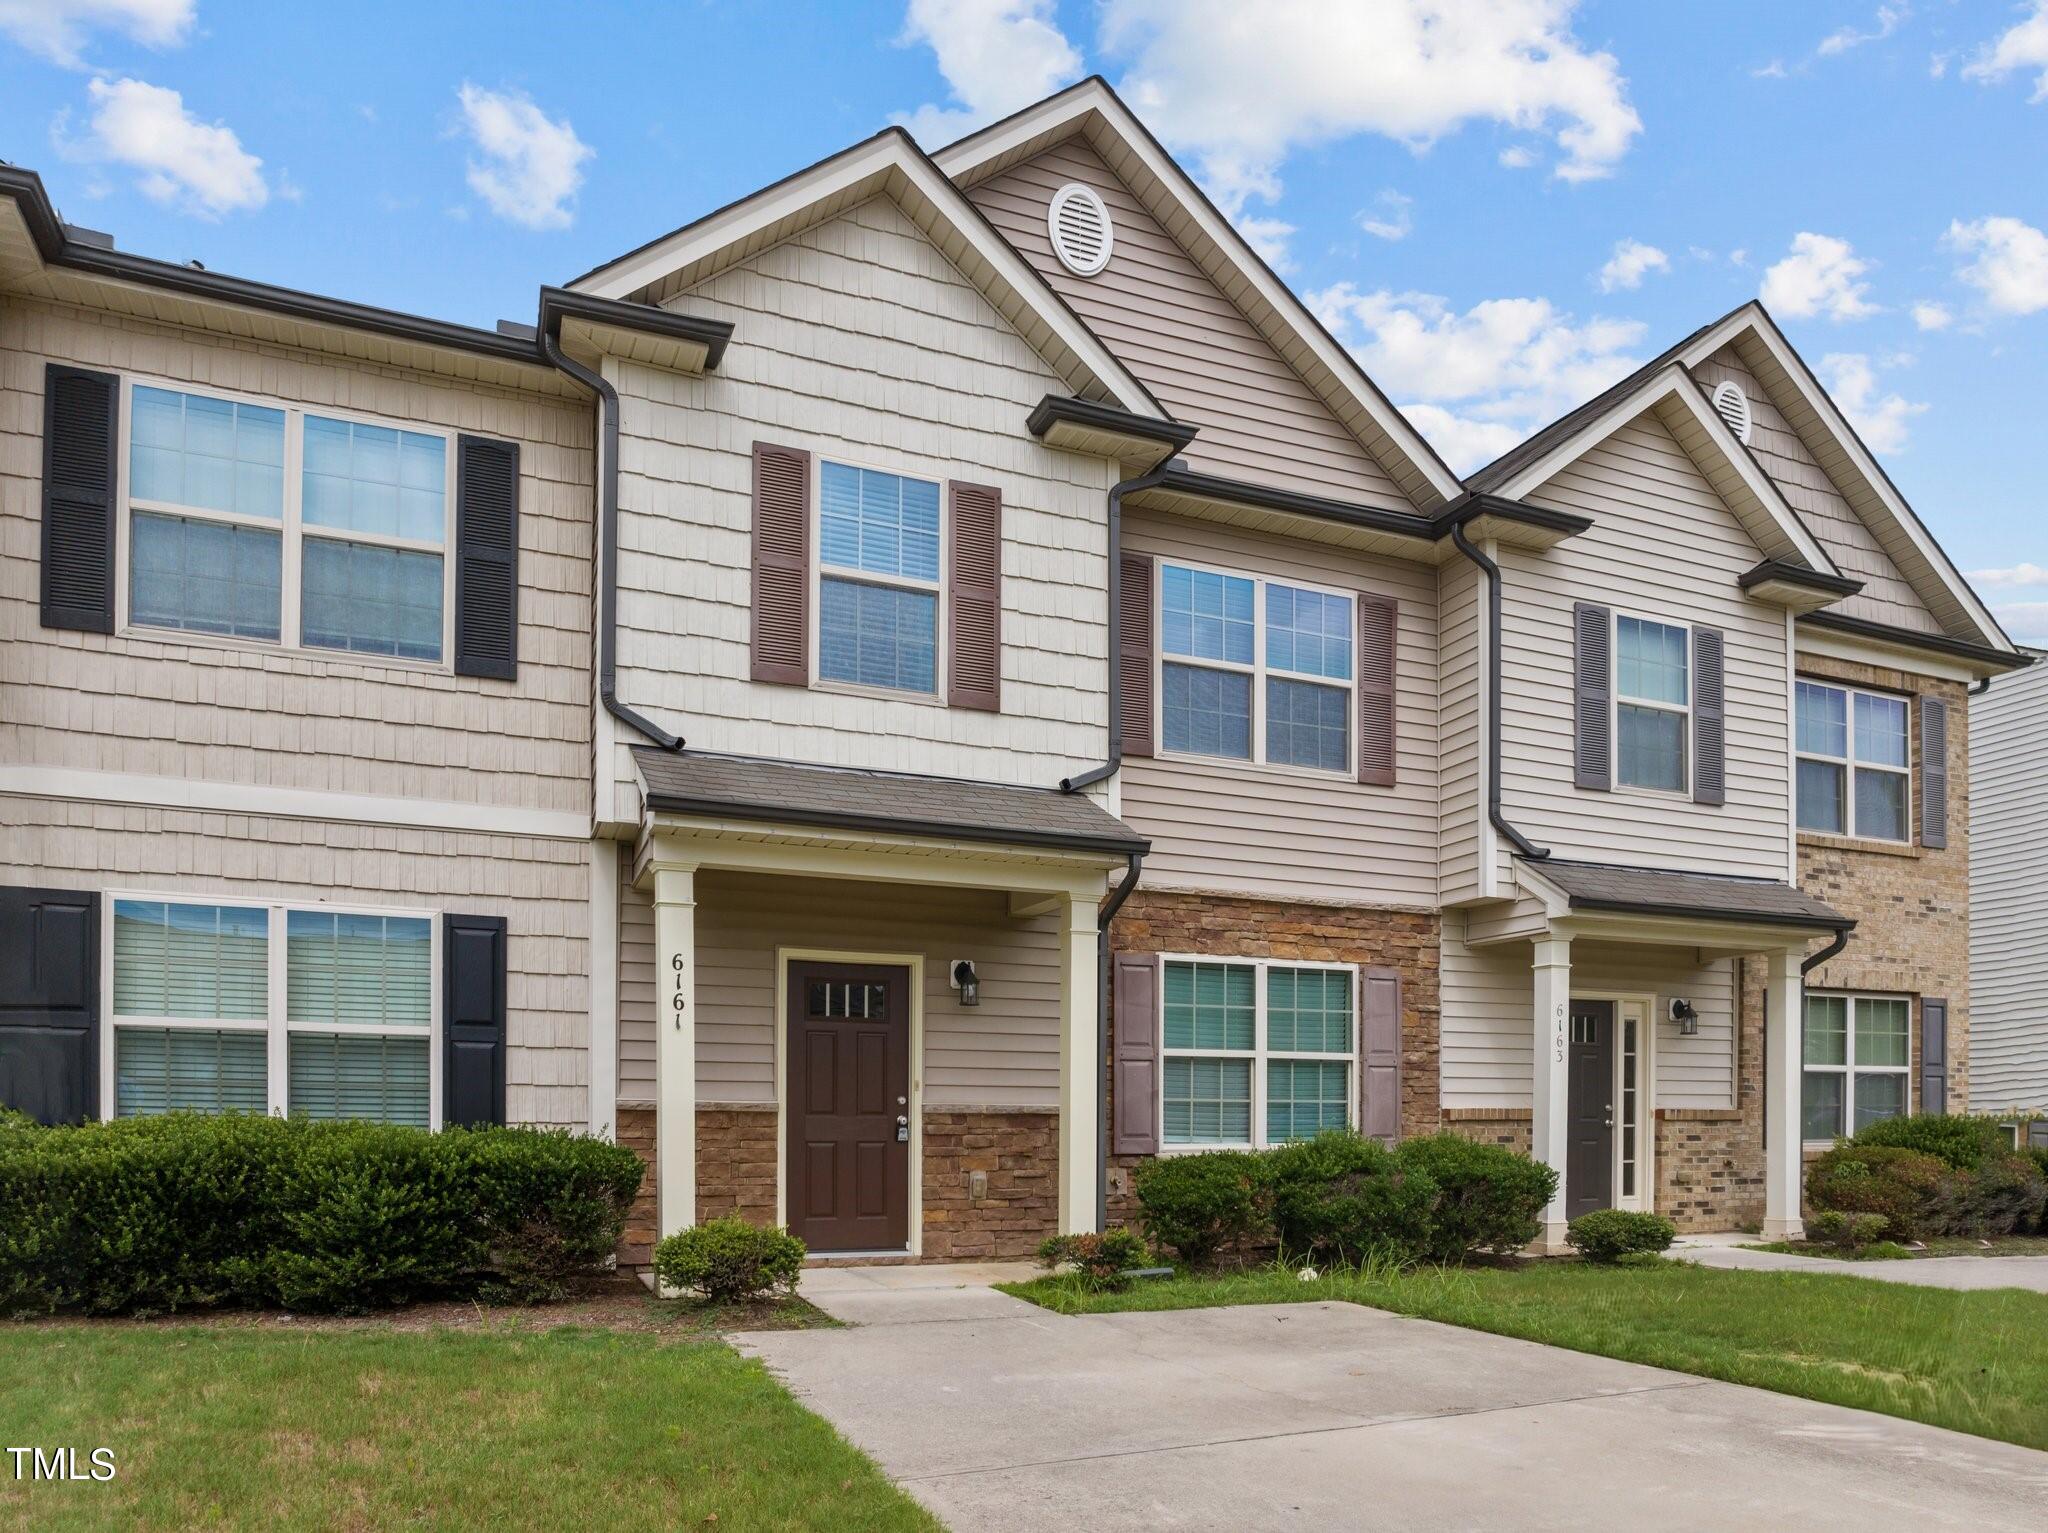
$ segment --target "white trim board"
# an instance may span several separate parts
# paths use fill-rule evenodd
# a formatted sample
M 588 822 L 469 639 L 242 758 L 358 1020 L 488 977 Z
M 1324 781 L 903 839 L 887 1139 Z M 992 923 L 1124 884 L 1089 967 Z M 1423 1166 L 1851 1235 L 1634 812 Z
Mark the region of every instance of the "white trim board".
M 591 837 L 590 820 L 580 813 L 241 784 L 0 763 L 0 794 L 157 808 L 508 835 L 547 840 L 586 841 Z

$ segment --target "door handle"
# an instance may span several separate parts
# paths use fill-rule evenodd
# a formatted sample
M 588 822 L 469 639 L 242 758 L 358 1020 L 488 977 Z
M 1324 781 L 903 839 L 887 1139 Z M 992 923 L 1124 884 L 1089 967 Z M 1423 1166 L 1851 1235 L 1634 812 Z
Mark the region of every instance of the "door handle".
M 908 1118 L 904 1115 L 900 1115 L 896 1118 L 896 1122 L 899 1126 L 908 1124 Z

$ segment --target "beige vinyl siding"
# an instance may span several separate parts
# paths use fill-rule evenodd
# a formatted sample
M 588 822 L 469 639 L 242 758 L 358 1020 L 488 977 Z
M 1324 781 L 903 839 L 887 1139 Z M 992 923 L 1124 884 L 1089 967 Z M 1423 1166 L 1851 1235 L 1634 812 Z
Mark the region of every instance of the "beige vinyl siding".
M 1646 413 L 1525 499 L 1594 518 L 1590 530 L 1541 555 L 1504 547 L 1503 800 L 1511 824 L 1559 857 L 1722 874 L 1787 877 L 1789 789 L 1786 624 L 1782 610 L 1746 598 L 1736 581 L 1759 557 L 1742 528 L 1661 423 Z M 1573 605 L 1580 600 L 1663 621 L 1715 627 L 1725 632 L 1726 805 L 1694 805 L 1688 796 L 1627 790 L 1589 791 L 1573 787 Z
M 10 299 L 0 303 L 0 580 L 0 639 L 9 655 L 0 675 L 0 761 L 20 765 L 581 813 L 590 809 L 592 492 L 589 405 L 459 382 L 55 305 Z M 519 442 L 521 451 L 518 680 L 507 683 L 335 654 L 225 643 L 143 629 L 113 637 L 40 628 L 39 601 L 43 388 L 48 361 L 258 396 L 284 405 L 353 411 Z
M 1121 777 L 1121 816 L 1154 843 L 1144 869 L 1145 886 L 1191 888 L 1246 895 L 1426 907 L 1436 904 L 1438 806 L 1437 739 L 1436 571 L 1432 568 L 1155 512 L 1126 512 L 1125 549 L 1161 560 L 1184 559 L 1253 576 L 1394 596 L 1400 605 L 1397 656 L 1397 784 L 1389 789 L 1292 769 L 1163 757 L 1126 759 Z
M 589 851 L 586 843 L 15 797 L 0 798 L 0 860 L 7 882 L 72 890 L 130 890 L 199 900 L 228 897 L 410 908 L 433 914 L 503 915 L 507 920 L 507 1115 L 512 1122 L 589 1128 Z
M 1893 562 L 1750 372 L 1741 363 L 1731 345 L 1692 370 L 1708 395 L 1723 381 L 1734 381 L 1749 398 L 1753 425 L 1749 448 L 1802 520 L 1845 574 L 1864 583 L 1863 591 L 1832 606 L 1831 611 L 1926 632 L 1940 632 L 1940 626 Z
M 1176 418 L 1199 425 L 1201 433 L 1185 454 L 1192 467 L 1233 477 L 1403 510 L 1414 509 L 1391 478 L 1089 146 L 1073 138 L 970 189 L 967 195 Z M 1114 227 L 1114 252 L 1104 271 L 1086 279 L 1069 272 L 1051 250 L 1046 214 L 1055 191 L 1074 180 L 1096 189 L 1108 207 Z
M 1969 722 L 1971 770 L 1968 794 L 1970 873 L 1969 1108 L 1976 1112 L 1993 1112 L 2016 1106 L 2048 1111 L 2048 993 L 2042 986 L 2048 967 L 2048 820 L 2048 660 L 1994 681 L 1986 694 L 1971 700 Z M 1951 813 L 1958 808 L 1951 783 Z
M 1477 567 L 1461 556 L 1446 561 L 1439 569 L 1439 729 L 1441 745 L 1439 817 L 1440 860 L 1439 899 L 1447 907 L 1480 897 L 1481 849 L 1484 834 L 1487 654 L 1485 633 L 1487 586 Z
M 1648 995 L 1655 1038 L 1655 1107 L 1665 1109 L 1734 1107 L 1736 967 L 1732 959 L 1695 963 L 1691 948 L 1634 946 L 1582 941 L 1572 945 L 1572 995 Z M 1443 1108 L 1530 1108 L 1534 1034 L 1530 945 L 1518 942 L 1475 948 L 1465 944 L 1466 913 L 1446 912 L 1442 969 L 1441 1087 Z M 1667 1014 L 1672 997 L 1687 998 L 1699 1013 L 1699 1030 L 1692 1038 L 1682 1035 Z
M 774 1060 L 780 1033 L 775 1014 L 777 948 L 924 955 L 924 1054 L 920 1069 L 925 1107 L 1056 1108 L 1058 1101 L 1061 967 L 1058 915 L 1012 920 L 1004 893 L 704 872 L 697 875 L 698 1099 L 701 1103 L 774 1103 Z M 653 913 L 648 895 L 627 889 L 621 908 L 621 1104 L 651 1104 L 655 1094 L 652 981 Z M 974 959 L 982 986 L 979 1006 L 963 1008 L 948 980 L 948 964 L 961 957 Z
M 619 688 L 623 698 L 700 746 L 727 752 L 1047 785 L 1106 750 L 1106 492 L 1119 471 L 1111 462 L 1043 447 L 1024 430 L 1030 408 L 1065 386 L 887 198 L 876 198 L 672 299 L 677 309 L 736 322 L 738 337 L 717 374 L 695 378 L 624 363 L 611 372 L 622 394 Z M 915 700 L 750 682 L 751 446 L 755 439 L 807 450 L 819 456 L 937 479 L 963 478 L 1000 487 L 1004 501 L 1002 568 L 1002 713 L 973 712 Z M 613 776 L 629 786 L 633 775 L 622 745 Z

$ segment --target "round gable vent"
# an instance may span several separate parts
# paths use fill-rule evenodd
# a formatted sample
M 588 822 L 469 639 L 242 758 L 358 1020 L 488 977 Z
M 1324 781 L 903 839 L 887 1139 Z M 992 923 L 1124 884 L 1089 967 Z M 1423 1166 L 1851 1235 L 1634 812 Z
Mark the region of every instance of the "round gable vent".
M 1048 228 L 1053 249 L 1064 266 L 1078 275 L 1093 276 L 1104 269 L 1113 251 L 1113 229 L 1109 213 L 1101 197 L 1089 186 L 1071 182 L 1057 190 L 1048 210 Z
M 1732 381 L 1724 381 L 1714 389 L 1711 399 L 1714 408 L 1742 443 L 1749 444 L 1753 425 L 1750 401 L 1744 390 Z

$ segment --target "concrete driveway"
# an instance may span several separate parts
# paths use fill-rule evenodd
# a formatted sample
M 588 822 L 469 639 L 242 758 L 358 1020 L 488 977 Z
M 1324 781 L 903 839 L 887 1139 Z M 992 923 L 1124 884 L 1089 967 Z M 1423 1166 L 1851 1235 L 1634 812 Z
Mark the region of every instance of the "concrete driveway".
M 2048 1501 L 2048 1455 L 1879 1416 L 1336 1303 L 1060 1318 L 985 1287 L 990 1273 L 901 1268 L 806 1274 L 805 1293 L 854 1325 L 852 1330 L 748 1334 L 735 1338 L 958 1533 L 1026 1533 L 1033 1529 L 1520 1529 L 1784 1527 L 1869 1530 L 1890 1527 L 2039 1530 Z

